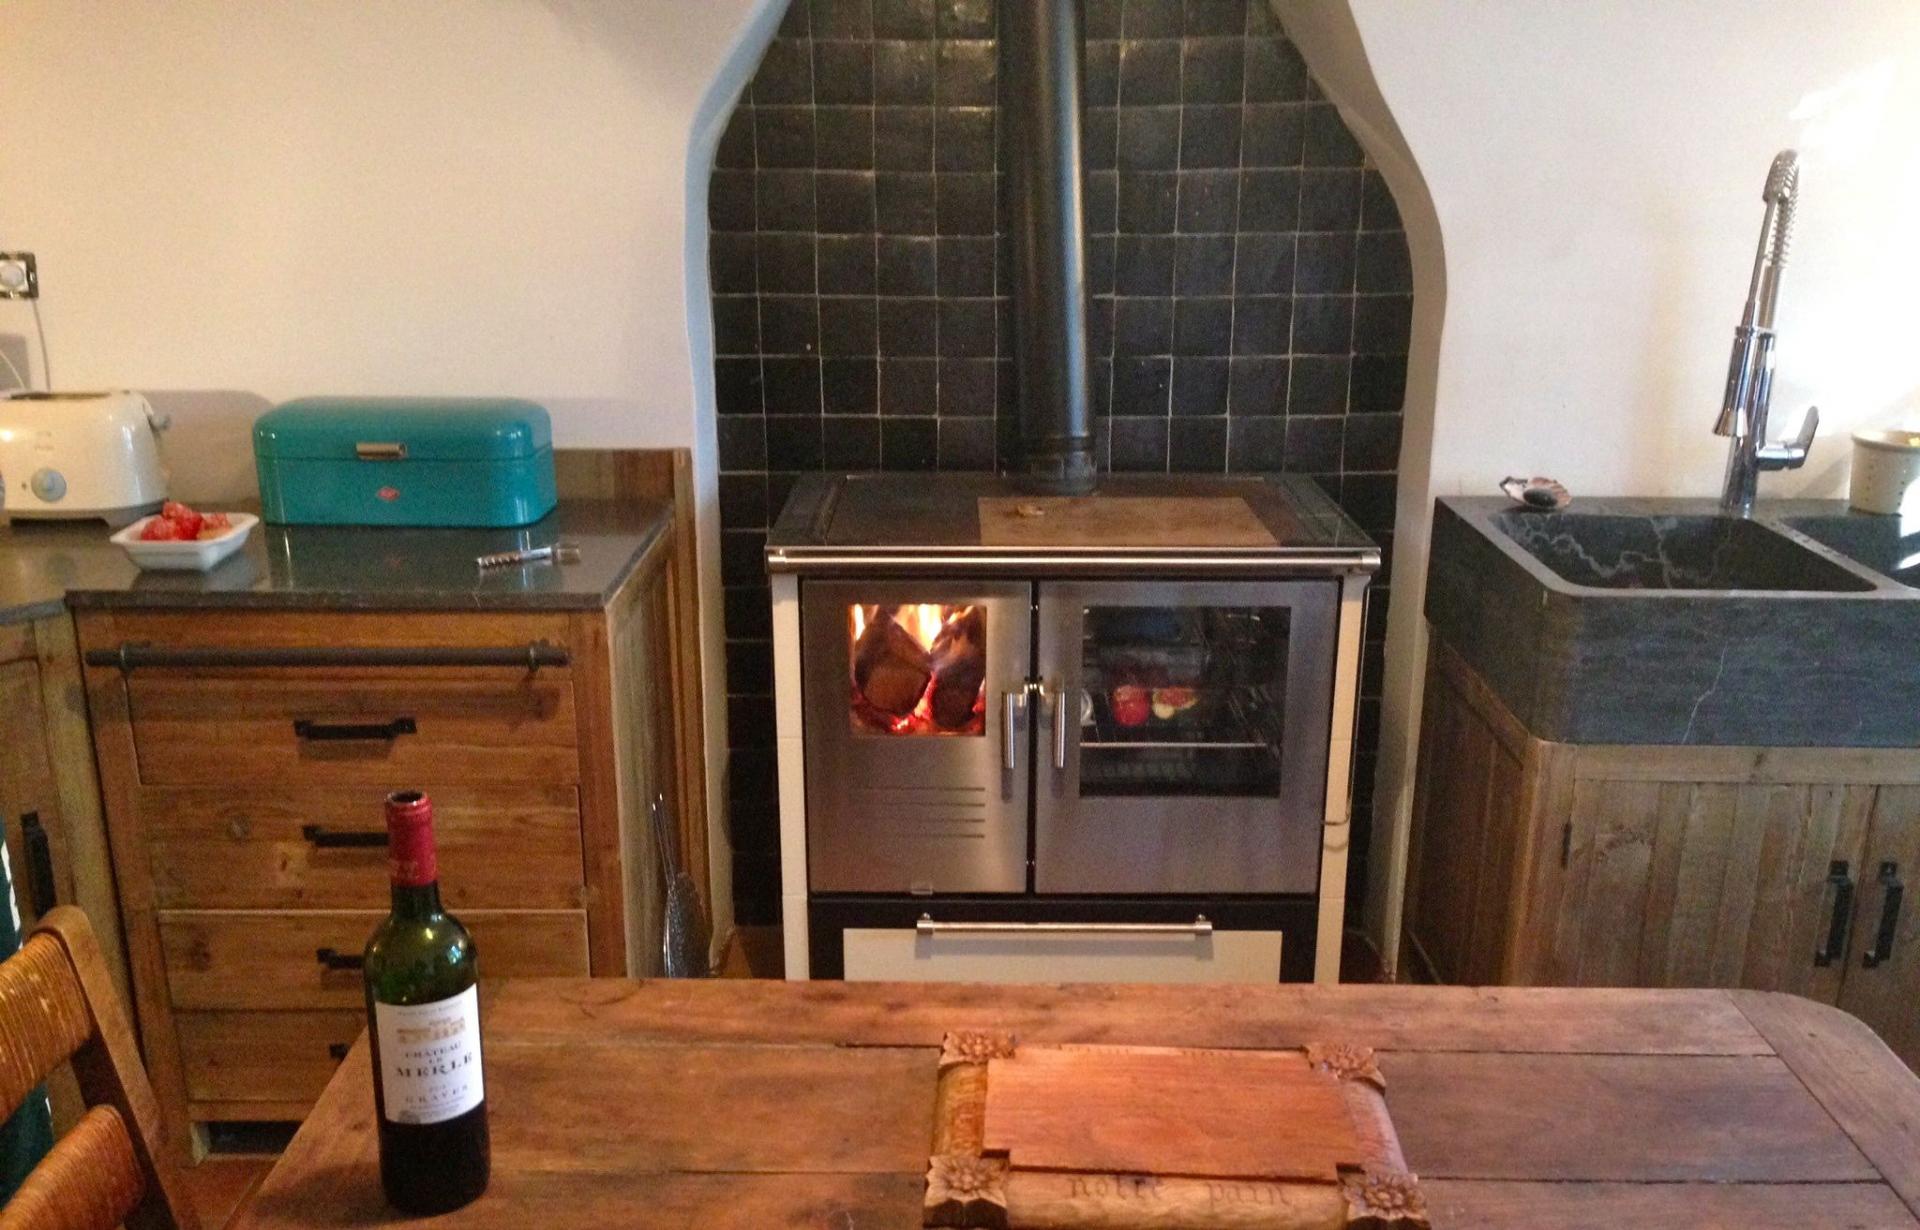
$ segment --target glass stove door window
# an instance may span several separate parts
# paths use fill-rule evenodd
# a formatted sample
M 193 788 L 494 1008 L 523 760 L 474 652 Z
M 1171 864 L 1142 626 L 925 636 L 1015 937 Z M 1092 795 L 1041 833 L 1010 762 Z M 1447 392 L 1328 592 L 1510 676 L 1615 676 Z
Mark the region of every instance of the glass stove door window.
M 1079 787 L 1081 797 L 1227 796 L 1273 796 L 1280 791 L 1291 611 L 1288 607 L 1171 606 L 1087 606 L 1082 608 Z
M 849 664 L 849 718 L 855 734 L 881 736 L 985 736 L 986 681 L 988 668 L 987 611 L 985 605 L 919 603 L 915 604 L 855 604 L 848 607 Z

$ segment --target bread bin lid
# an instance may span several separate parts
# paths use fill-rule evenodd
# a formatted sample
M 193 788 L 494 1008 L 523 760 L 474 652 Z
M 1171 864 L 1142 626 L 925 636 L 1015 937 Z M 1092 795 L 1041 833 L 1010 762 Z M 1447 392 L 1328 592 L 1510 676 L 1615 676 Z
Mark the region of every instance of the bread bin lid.
M 506 461 L 528 458 L 551 448 L 551 428 L 548 410 L 533 401 L 511 398 L 406 397 L 310 397 L 288 401 L 262 414 L 254 423 L 254 452 L 261 459 L 460 461 Z

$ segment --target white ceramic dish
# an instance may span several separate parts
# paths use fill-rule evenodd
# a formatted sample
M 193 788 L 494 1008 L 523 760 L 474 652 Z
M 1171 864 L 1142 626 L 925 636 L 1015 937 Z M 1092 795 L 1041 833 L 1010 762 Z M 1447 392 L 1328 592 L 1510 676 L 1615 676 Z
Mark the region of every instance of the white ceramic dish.
M 232 526 L 220 536 L 189 541 L 140 541 L 139 534 L 155 517 L 144 517 L 113 534 L 109 540 L 122 547 L 139 567 L 153 570 L 207 571 L 239 550 L 259 521 L 256 515 L 236 512 L 229 514 Z

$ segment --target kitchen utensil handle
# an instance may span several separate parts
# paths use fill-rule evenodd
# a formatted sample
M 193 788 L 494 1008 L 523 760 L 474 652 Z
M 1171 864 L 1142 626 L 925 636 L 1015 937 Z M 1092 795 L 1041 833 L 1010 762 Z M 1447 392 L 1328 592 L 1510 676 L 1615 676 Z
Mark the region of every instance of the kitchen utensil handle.
M 260 648 L 246 647 L 163 647 L 142 643 L 123 643 L 114 648 L 87 650 L 83 659 L 88 666 L 117 667 L 125 673 L 138 668 L 313 668 L 360 667 L 517 667 L 568 666 L 570 651 L 542 640 L 519 646 L 471 647 L 424 646 L 416 647 L 345 646 Z
M 350 848 L 385 848 L 388 844 L 388 834 L 383 830 L 332 830 L 320 825 L 307 824 L 301 826 L 301 836 L 310 844 L 319 849 Z
M 315 950 L 316 961 L 327 971 L 358 971 L 364 967 L 364 956 L 357 954 L 344 954 L 331 947 L 322 947 Z
M 1827 883 L 1833 890 L 1834 900 L 1828 935 L 1824 946 L 1814 954 L 1814 965 L 1826 968 L 1843 957 L 1854 903 L 1855 887 L 1847 861 L 1832 861 Z
M 384 723 L 332 723 L 301 719 L 293 720 L 292 727 L 297 738 L 313 742 L 359 741 L 392 741 L 403 735 L 417 734 L 416 720 L 409 716 L 397 716 Z
M 1020 715 L 1026 708 L 1028 685 L 1002 692 L 1001 748 L 1003 769 L 1010 772 L 1017 768 L 1018 755 L 1017 728 Z
M 915 924 L 916 935 L 928 938 L 939 935 L 1076 935 L 1161 935 L 1206 938 L 1214 934 L 1214 924 L 1203 915 L 1198 915 L 1191 922 L 1171 923 L 1145 922 L 1061 922 L 938 921 L 924 913 Z
M 1865 968 L 1874 968 L 1890 959 L 1895 941 L 1904 892 L 1897 862 L 1888 861 L 1881 864 L 1879 878 L 1883 891 L 1882 912 L 1874 946 L 1863 955 L 1862 963 Z

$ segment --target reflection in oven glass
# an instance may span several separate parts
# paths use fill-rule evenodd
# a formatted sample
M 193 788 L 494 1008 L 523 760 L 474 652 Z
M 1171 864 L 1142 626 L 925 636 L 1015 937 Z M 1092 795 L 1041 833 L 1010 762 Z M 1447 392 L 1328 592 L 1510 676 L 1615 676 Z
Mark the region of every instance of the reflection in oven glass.
M 985 726 L 986 610 L 976 604 L 853 605 L 849 609 L 851 676 L 850 716 L 855 731 L 889 735 L 983 735 Z
M 1185 607 L 1085 607 L 1080 784 L 1081 796 L 1269 796 L 1280 790 L 1290 612 L 1285 608 Z

